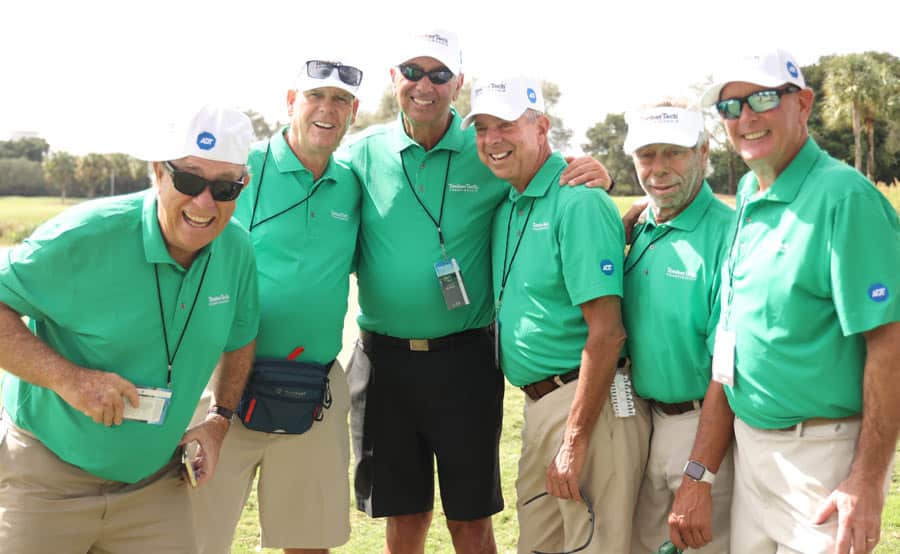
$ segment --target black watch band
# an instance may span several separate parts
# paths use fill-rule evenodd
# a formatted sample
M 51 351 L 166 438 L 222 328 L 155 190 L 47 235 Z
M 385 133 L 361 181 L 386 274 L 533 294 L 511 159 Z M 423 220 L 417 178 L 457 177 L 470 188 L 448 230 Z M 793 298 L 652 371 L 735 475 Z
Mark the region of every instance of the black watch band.
M 217 414 L 223 417 L 228 420 L 230 420 L 234 414 L 234 410 L 218 405 L 213 405 L 208 409 L 207 414 Z

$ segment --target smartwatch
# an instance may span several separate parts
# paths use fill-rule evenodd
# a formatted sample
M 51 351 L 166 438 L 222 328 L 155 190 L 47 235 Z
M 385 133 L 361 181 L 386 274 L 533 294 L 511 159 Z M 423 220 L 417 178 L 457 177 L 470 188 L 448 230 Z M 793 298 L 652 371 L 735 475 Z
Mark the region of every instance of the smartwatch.
M 707 469 L 705 465 L 697 461 L 689 460 L 686 464 L 683 471 L 686 476 L 696 481 L 707 483 L 711 485 L 714 483 L 716 475 Z
M 207 414 L 217 414 L 221 416 L 230 421 L 234 414 L 234 410 L 218 405 L 213 405 L 208 409 Z

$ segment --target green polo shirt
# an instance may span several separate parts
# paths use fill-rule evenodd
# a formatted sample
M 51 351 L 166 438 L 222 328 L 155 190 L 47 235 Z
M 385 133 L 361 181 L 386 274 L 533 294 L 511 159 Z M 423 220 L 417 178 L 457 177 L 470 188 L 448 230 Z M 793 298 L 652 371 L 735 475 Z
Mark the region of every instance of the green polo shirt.
M 346 166 L 332 159 L 321 177 L 315 181 L 311 172 L 304 167 L 286 142 L 283 129 L 270 139 L 253 145 L 248 159 L 252 181 L 239 198 L 235 216 L 250 232 L 259 272 L 259 289 L 261 316 L 256 352 L 258 356 L 284 358 L 300 347 L 304 349 L 297 360 L 326 363 L 335 359 L 341 348 L 343 326 L 349 292 L 349 277 L 353 264 L 359 226 L 360 187 L 354 173 Z
M 604 190 L 581 187 L 560 187 L 557 182 L 567 163 L 559 153 L 554 153 L 546 161 L 522 193 L 511 187 L 506 200 L 498 207 L 493 226 L 492 249 L 494 295 L 499 305 L 501 367 L 512 385 L 523 386 L 579 367 L 588 331 L 580 305 L 599 296 L 622 295 L 622 265 L 624 245 L 624 233 L 617 208 Z
M 742 179 L 737 199 L 738 225 L 728 259 L 723 264 L 722 323 L 736 331 L 735 386 L 724 388 L 736 416 L 757 428 L 783 428 L 812 417 L 841 418 L 862 412 L 862 376 L 866 355 L 864 332 L 900 319 L 900 224 L 895 210 L 878 190 L 856 170 L 832 158 L 810 138 L 769 189 L 759 194 L 756 176 L 750 172 Z
M 34 434 L 43 444 L 63 460 L 103 479 L 135 483 L 160 469 L 170 459 L 190 421 L 201 394 L 223 352 L 245 347 L 256 336 L 258 325 L 257 283 L 253 252 L 245 230 L 232 220 L 214 242 L 202 249 L 188 270 L 175 263 L 167 251 L 158 223 L 156 190 L 84 203 L 70 209 L 38 228 L 32 236 L 0 259 L 0 301 L 29 318 L 33 332 L 66 359 L 82 367 L 114 372 L 140 387 L 167 387 L 167 356 L 160 310 L 164 312 L 166 333 L 172 360 L 171 403 L 161 426 L 126 420 L 119 426 L 105 427 L 64 402 L 56 393 L 6 374 L 3 386 L 3 407 L 17 425 Z M 159 289 L 153 270 L 158 269 Z
M 489 240 L 493 211 L 509 190 L 509 184 L 496 178 L 478 159 L 473 128 L 460 130 L 461 119 L 455 111 L 445 136 L 429 152 L 405 134 L 402 124 L 402 113 L 398 122 L 374 129 L 349 146 L 350 161 L 363 186 L 362 209 L 358 274 L 359 280 L 360 328 L 400 338 L 433 338 L 488 325 L 492 320 Z M 443 259 L 436 226 L 419 201 L 436 220 L 440 220 L 448 257 L 457 259 L 470 301 L 470 305 L 447 310 L 433 264 Z M 441 219 L 442 197 L 446 197 Z
M 639 396 L 671 403 L 703 398 L 709 383 L 714 332 L 718 319 L 718 301 L 721 263 L 727 253 L 728 231 L 733 225 L 734 211 L 714 196 L 708 184 L 704 182 L 694 201 L 672 220 L 661 224 L 655 222 L 652 210 L 646 223 L 635 228 L 633 243 L 624 264 L 623 318 L 628 335 L 628 350 L 631 354 L 634 387 Z

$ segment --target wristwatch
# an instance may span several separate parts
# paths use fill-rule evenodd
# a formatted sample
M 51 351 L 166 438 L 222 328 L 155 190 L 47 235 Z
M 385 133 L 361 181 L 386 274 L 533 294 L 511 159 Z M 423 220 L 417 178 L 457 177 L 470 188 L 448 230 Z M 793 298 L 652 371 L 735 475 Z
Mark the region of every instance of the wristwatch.
M 208 409 L 207 414 L 217 414 L 221 416 L 230 421 L 234 414 L 234 410 L 218 405 L 213 405 Z
M 685 475 L 694 480 L 707 483 L 711 485 L 715 482 L 716 474 L 708 470 L 705 465 L 697 461 L 689 460 L 686 464 L 683 471 Z

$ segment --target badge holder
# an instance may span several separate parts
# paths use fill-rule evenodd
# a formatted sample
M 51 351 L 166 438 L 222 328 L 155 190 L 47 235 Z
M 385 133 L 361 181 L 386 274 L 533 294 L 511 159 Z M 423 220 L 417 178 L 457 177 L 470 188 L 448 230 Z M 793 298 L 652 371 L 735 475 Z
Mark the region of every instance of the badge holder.
M 140 402 L 137 408 L 132 407 L 128 400 L 123 398 L 125 404 L 124 419 L 142 422 L 155 425 L 160 425 L 164 422 L 166 414 L 172 395 L 172 390 L 161 388 L 146 388 L 138 387 L 137 390 Z
M 630 376 L 624 371 L 617 370 L 610 388 L 610 400 L 614 413 L 617 418 L 633 417 L 636 413 L 633 388 Z
M 734 331 L 725 329 L 723 326 L 719 326 L 716 331 L 712 366 L 712 378 L 716 381 L 725 385 L 734 387 L 734 356 L 736 344 L 736 335 Z
M 460 268 L 455 258 L 440 260 L 434 264 L 435 272 L 448 310 L 452 310 L 469 304 L 470 302 L 461 274 Z

